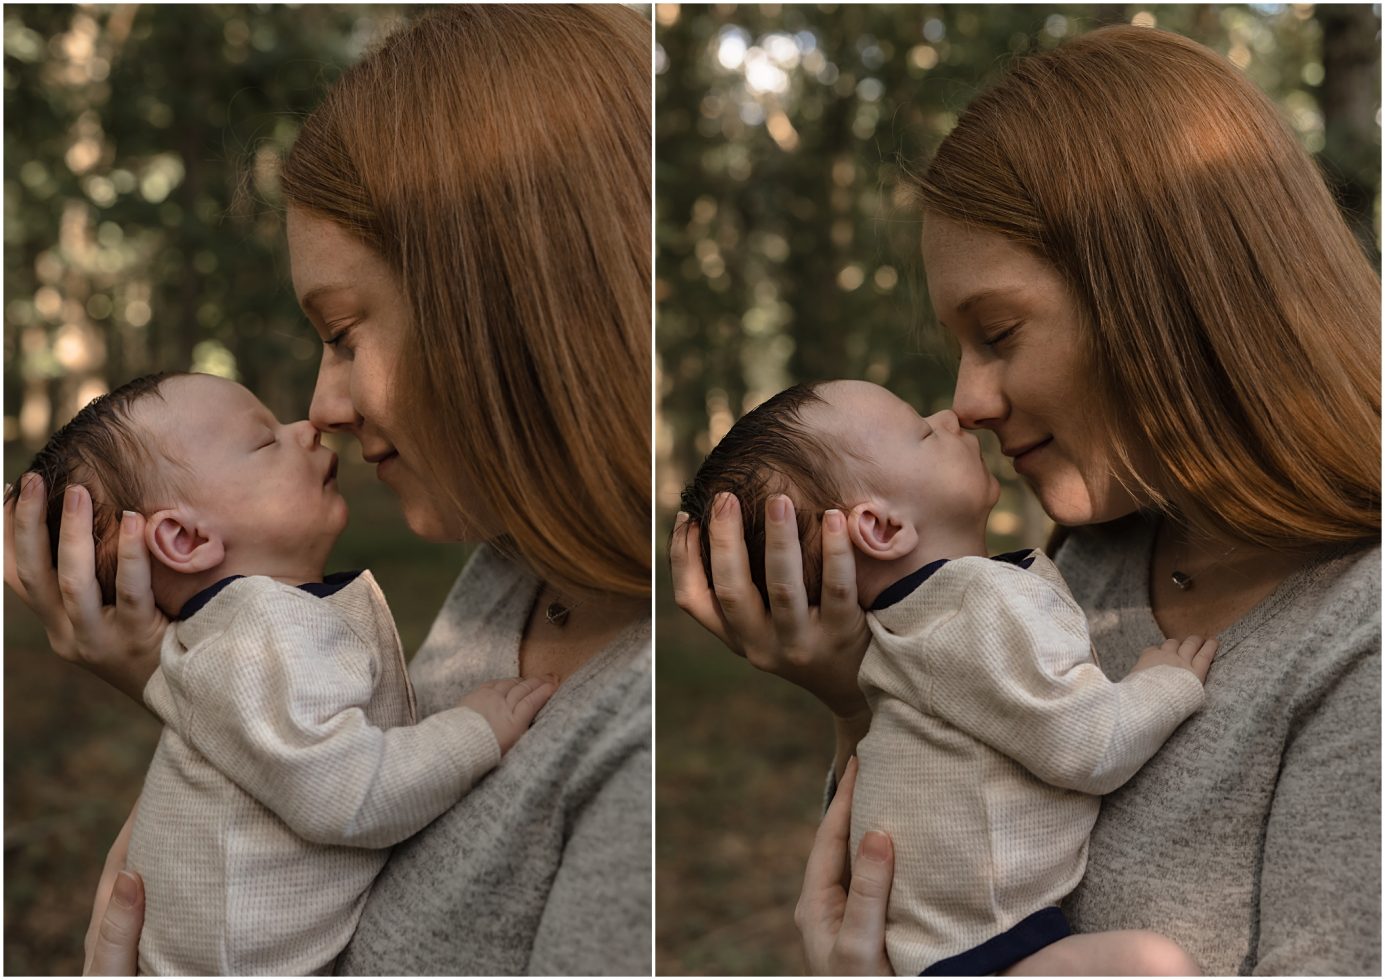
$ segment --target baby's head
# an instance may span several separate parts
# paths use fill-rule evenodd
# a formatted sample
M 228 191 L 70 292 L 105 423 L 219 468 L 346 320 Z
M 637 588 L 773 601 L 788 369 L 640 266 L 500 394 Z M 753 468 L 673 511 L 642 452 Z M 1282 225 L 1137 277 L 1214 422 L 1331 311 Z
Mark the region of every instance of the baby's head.
M 302 581 L 320 579 L 330 548 L 346 524 L 347 506 L 336 489 L 336 455 L 320 445 L 317 431 L 306 421 L 282 425 L 250 391 L 232 381 L 201 374 L 166 374 L 139 378 L 88 404 L 44 446 L 28 469 L 43 478 L 50 541 L 55 562 L 66 487 L 86 485 L 92 498 L 97 577 L 105 604 L 114 601 L 117 544 L 121 512 L 132 511 L 145 516 L 145 542 L 151 553 L 155 595 L 165 612 L 176 613 L 184 600 L 218 579 L 233 574 L 260 574 Z
M 947 410 L 923 419 L 905 402 L 877 385 L 854 380 L 800 384 L 779 393 L 738 421 L 705 460 L 682 497 L 682 509 L 703 528 L 708 527 L 717 494 L 732 492 L 739 500 L 753 580 L 768 603 L 764 574 L 765 504 L 773 495 L 786 494 L 793 502 L 797 519 L 808 600 L 818 604 L 821 591 L 821 522 L 825 509 L 841 510 L 856 554 L 859 595 L 867 606 L 882 587 L 936 558 L 984 552 L 985 521 L 999 494 L 999 484 L 983 464 L 977 439 L 961 428 L 955 414 Z M 712 578 L 710 551 L 705 534 L 702 556 L 709 582 Z

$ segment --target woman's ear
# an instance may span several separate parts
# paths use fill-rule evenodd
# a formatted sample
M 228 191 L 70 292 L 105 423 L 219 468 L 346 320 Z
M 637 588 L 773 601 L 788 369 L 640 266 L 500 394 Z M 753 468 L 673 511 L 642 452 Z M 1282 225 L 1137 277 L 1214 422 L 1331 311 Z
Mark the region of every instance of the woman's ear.
M 911 521 L 891 515 L 883 503 L 873 500 L 854 506 L 848 518 L 848 532 L 853 545 L 867 557 L 881 561 L 890 561 L 904 557 L 913 552 L 918 543 L 918 532 Z
M 145 532 L 147 546 L 154 557 L 171 570 L 183 574 L 191 574 L 209 570 L 221 564 L 224 558 L 224 544 L 216 532 L 198 528 L 195 521 L 185 511 L 170 509 L 157 512 L 147 518 Z

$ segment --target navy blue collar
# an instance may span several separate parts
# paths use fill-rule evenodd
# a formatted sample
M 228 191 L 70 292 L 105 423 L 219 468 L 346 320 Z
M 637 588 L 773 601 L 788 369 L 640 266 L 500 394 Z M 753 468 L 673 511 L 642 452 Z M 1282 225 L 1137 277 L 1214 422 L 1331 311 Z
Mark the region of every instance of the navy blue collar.
M 940 559 L 926 565 L 895 582 L 880 593 L 870 608 L 870 611 L 879 611 L 897 603 L 911 594 L 947 563 L 950 559 Z M 991 556 L 991 560 L 1013 564 L 1021 568 L 1028 569 L 1033 561 L 1033 549 L 1025 549 Z
M 232 575 L 218 581 L 190 598 L 181 609 L 174 620 L 180 621 L 188 619 L 204 607 L 227 586 L 236 580 L 245 577 L 241 575 Z M 301 584 L 298 588 L 315 596 L 322 597 L 330 596 L 343 588 L 361 574 L 360 570 L 333 573 L 325 576 L 322 582 L 312 582 Z

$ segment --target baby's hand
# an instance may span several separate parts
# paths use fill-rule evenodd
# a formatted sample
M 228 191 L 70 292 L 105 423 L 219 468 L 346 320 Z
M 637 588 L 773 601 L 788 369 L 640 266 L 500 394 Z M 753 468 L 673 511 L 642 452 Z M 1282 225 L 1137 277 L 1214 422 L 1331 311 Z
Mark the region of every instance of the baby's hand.
M 489 723 L 495 735 L 502 754 L 509 750 L 530 725 L 536 715 L 557 688 L 551 676 L 544 679 L 531 679 L 513 678 L 488 682 L 479 686 L 464 696 L 458 705 L 476 711 Z
M 1152 646 L 1145 649 L 1130 672 L 1138 671 L 1160 665 L 1168 665 L 1190 670 L 1205 684 L 1207 673 L 1218 649 L 1218 640 L 1212 639 L 1204 640 L 1197 636 L 1190 636 L 1182 640 L 1168 639 L 1160 646 Z

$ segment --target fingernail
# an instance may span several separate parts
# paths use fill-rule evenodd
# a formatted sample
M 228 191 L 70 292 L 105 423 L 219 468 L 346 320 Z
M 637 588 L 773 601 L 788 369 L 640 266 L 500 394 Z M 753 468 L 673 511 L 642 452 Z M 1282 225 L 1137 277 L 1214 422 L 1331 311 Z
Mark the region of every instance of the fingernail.
M 877 831 L 870 831 L 863 837 L 860 847 L 860 854 L 863 859 L 879 862 L 885 862 L 889 856 L 889 846 L 887 836 Z
M 736 505 L 737 499 L 734 494 L 727 492 L 722 492 L 717 495 L 714 505 L 714 516 L 720 518 L 726 518 L 732 515 L 733 509 Z
M 74 485 L 66 488 L 64 496 L 64 513 L 73 513 L 77 507 L 78 495 L 78 488 Z
M 137 900 L 138 890 L 134 875 L 127 871 L 118 872 L 113 888 L 112 895 L 112 901 L 121 907 L 128 909 L 133 908 Z
M 676 514 L 675 521 L 675 529 L 683 526 L 688 521 L 689 517 L 687 513 L 681 510 Z
M 783 495 L 777 495 L 769 499 L 767 510 L 769 519 L 773 523 L 779 524 L 784 522 L 787 518 L 788 502 L 788 498 Z
M 31 474 L 27 474 L 21 478 L 21 482 L 20 497 L 26 499 L 31 498 L 34 494 L 38 479 L 37 475 Z
M 826 529 L 833 532 L 840 532 L 844 527 L 844 517 L 841 511 L 834 509 L 830 509 L 824 513 L 823 523 Z
M 135 512 L 128 510 L 124 510 L 121 515 L 120 522 L 120 528 L 122 532 L 133 533 L 134 525 L 131 519 L 137 516 Z

